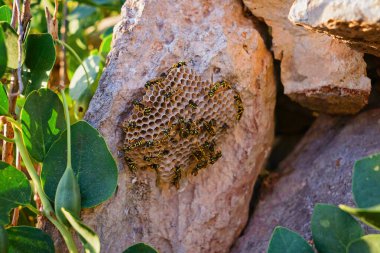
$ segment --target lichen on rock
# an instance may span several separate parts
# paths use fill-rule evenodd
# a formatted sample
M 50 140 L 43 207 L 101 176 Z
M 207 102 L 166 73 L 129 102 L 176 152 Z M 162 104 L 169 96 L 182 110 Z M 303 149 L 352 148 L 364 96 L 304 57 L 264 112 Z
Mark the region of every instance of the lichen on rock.
M 155 169 L 158 175 L 158 183 L 170 183 L 178 188 L 181 178 L 186 177 L 190 174 L 195 176 L 201 170 L 216 162 L 223 155 L 217 144 L 222 139 L 224 134 L 241 118 L 244 108 L 238 91 L 228 82 L 223 80 L 213 83 L 209 81 L 204 81 L 184 62 L 179 62 L 155 79 L 148 81 L 145 85 L 145 94 L 139 99 L 132 101 L 133 107 L 132 114 L 124 121 L 123 128 L 125 132 L 124 150 L 126 162 L 130 170 L 150 168 Z

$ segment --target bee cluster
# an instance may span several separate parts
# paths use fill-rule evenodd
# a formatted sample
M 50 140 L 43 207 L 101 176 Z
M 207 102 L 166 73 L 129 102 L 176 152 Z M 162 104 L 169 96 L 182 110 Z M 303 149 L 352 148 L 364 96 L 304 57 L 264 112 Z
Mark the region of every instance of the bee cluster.
M 125 153 L 125 160 L 130 170 L 134 171 L 138 169 L 152 168 L 157 171 L 159 183 L 170 183 L 178 188 L 181 179 L 189 174 L 197 175 L 200 170 L 215 162 L 222 156 L 222 152 L 217 148 L 217 143 L 226 131 L 234 125 L 241 117 L 244 110 L 243 104 L 239 94 L 227 81 L 212 83 L 204 81 L 182 61 L 173 66 L 159 77 L 149 81 L 145 85 L 146 94 L 139 100 L 133 100 L 133 112 L 124 123 L 123 128 L 126 134 L 123 148 Z

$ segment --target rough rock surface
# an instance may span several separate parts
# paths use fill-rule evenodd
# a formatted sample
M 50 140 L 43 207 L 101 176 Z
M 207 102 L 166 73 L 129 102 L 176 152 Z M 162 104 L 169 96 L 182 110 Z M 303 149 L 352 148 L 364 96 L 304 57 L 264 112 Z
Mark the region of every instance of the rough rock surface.
M 302 28 L 294 25 L 287 18 L 293 0 L 244 0 L 245 4 L 255 16 L 261 19 L 271 27 L 273 39 L 273 49 L 275 58 L 281 61 L 281 80 L 284 86 L 284 92 L 294 100 L 304 106 L 316 111 L 334 114 L 348 114 L 355 113 L 361 109 L 367 102 L 370 91 L 370 81 L 366 76 L 366 66 L 362 54 L 351 49 L 346 45 L 337 41 L 326 35 L 317 33 L 313 33 Z
M 380 58 L 380 1 L 376 0 L 352 0 L 348 1 L 344 0 L 338 0 L 334 1 L 326 0 L 296 0 L 292 6 L 289 15 L 289 19 L 294 23 L 315 31 L 326 33 L 347 43 L 353 48 L 366 53 L 373 54 Z
M 311 128 L 289 157 L 280 164 L 280 174 L 273 176 L 271 181 L 263 190 L 256 208 L 243 234 L 234 245 L 232 253 L 265 253 L 273 228 L 278 225 L 287 227 L 298 232 L 307 239 L 311 239 L 310 226 L 310 221 L 313 208 L 316 203 L 344 204 L 353 205 L 351 190 L 351 175 L 354 163 L 358 159 L 380 151 L 379 127 L 380 109 L 374 109 L 360 114 L 354 117 L 339 117 L 321 116 L 316 120 Z
M 113 48 L 110 53 L 107 66 L 100 81 L 98 89 L 89 107 L 86 119 L 103 134 L 114 156 L 118 158 L 118 163 L 120 170 L 117 194 L 109 201 L 93 210 L 86 210 L 82 215 L 83 220 L 99 234 L 102 242 L 102 252 L 120 252 L 133 243 L 143 241 L 156 247 L 162 252 L 227 252 L 246 224 L 248 217 L 248 207 L 256 178 L 270 150 L 274 131 L 275 88 L 272 57 L 259 34 L 254 28 L 251 20 L 244 17 L 242 4 L 237 0 L 197 1 L 179 1 L 127 0 L 122 9 L 122 20 L 114 30 Z M 245 109 L 244 113 L 239 123 L 220 145 L 223 155 L 213 166 L 199 172 L 197 176 L 191 176 L 177 191 L 174 186 L 166 190 L 156 187 L 156 174 L 153 170 L 138 171 L 136 178 L 129 171 L 120 151 L 124 138 L 121 124 L 131 111 L 131 101 L 142 94 L 145 82 L 159 75 L 164 70 L 180 60 L 187 60 L 192 68 L 206 81 L 213 77 L 214 82 L 224 78 L 235 84 L 241 95 Z

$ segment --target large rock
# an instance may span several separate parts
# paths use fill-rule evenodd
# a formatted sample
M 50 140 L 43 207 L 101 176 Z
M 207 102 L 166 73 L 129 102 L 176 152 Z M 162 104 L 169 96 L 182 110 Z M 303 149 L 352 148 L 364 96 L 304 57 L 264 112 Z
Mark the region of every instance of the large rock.
M 245 4 L 255 16 L 263 20 L 271 27 L 273 39 L 273 50 L 275 58 L 281 61 L 281 80 L 284 87 L 284 92 L 294 100 L 304 106 L 316 111 L 324 112 L 334 114 L 350 114 L 355 113 L 361 109 L 367 102 L 370 91 L 370 81 L 366 76 L 366 66 L 361 53 L 354 51 L 344 44 L 334 40 L 330 37 L 326 35 L 313 33 L 292 24 L 287 17 L 293 0 L 244 0 Z
M 108 64 L 99 83 L 99 87 L 90 105 L 86 118 L 93 125 L 104 135 L 114 156 L 118 158 L 118 163 L 120 170 L 117 194 L 109 201 L 93 210 L 86 210 L 82 215 L 85 222 L 99 233 L 101 239 L 103 252 L 120 252 L 133 243 L 143 241 L 156 247 L 162 252 L 227 252 L 246 224 L 248 217 L 248 207 L 257 175 L 262 168 L 271 146 L 274 132 L 275 85 L 273 71 L 273 60 L 270 52 L 266 48 L 260 35 L 254 28 L 251 20 L 244 17 L 242 4 L 238 0 L 196 1 L 179 1 L 127 0 L 122 9 L 122 20 L 114 30 L 113 48 L 108 58 Z M 221 143 L 223 157 L 211 167 L 203 170 L 195 177 L 191 176 L 181 184 L 179 191 L 174 187 L 162 189 L 156 186 L 156 173 L 152 170 L 138 171 L 136 177 L 129 171 L 119 150 L 123 143 L 124 136 L 121 125 L 131 111 L 131 101 L 142 94 L 145 82 L 161 73 L 179 60 L 188 60 L 190 66 L 205 80 L 226 78 L 232 80 L 240 91 L 245 109 L 243 116 L 239 123 Z
M 333 1 L 327 0 L 296 0 L 292 6 L 289 15 L 289 19 L 294 23 L 315 31 L 326 33 L 346 43 L 353 48 L 366 53 L 373 54 L 380 58 L 380 5 L 378 0 L 349 0 L 337 0 Z
M 364 112 L 354 117 L 340 117 L 320 116 L 315 122 L 311 128 L 289 157 L 280 164 L 280 173 L 273 175 L 267 182 L 266 186 L 261 192 L 260 199 L 254 212 L 243 234 L 234 245 L 232 253 L 238 253 L 265 252 L 273 229 L 277 226 L 284 226 L 301 233 L 307 240 L 311 239 L 310 222 L 315 203 L 345 204 L 353 205 L 351 190 L 351 177 L 353 166 L 355 161 L 368 155 L 379 152 L 380 141 L 378 137 L 380 133 L 379 123 L 380 109 L 376 109 Z

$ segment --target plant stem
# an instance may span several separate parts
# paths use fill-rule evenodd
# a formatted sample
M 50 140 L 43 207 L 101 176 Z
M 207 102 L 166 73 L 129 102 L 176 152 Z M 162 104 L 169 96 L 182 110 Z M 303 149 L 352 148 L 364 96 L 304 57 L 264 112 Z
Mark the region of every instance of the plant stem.
M 1 134 L 0 135 L 0 139 L 1 139 L 7 142 L 14 143 L 14 139 L 10 138 L 7 137 Z
M 69 114 L 68 105 L 66 100 L 66 96 L 64 90 L 61 90 L 61 92 L 63 103 L 64 111 L 66 122 L 67 140 L 67 167 L 68 167 L 72 168 L 71 157 L 71 135 L 70 118 Z
M 30 158 L 22 138 L 22 134 L 19 129 L 15 128 L 14 135 L 15 133 L 15 142 L 20 152 L 20 154 L 24 162 L 26 168 L 36 188 L 36 190 L 41 200 L 43 208 L 42 212 L 49 220 L 60 232 L 65 241 L 68 248 L 71 253 L 77 253 L 78 251 L 76 247 L 75 243 L 69 230 L 55 218 L 53 209 L 51 205 L 47 196 L 43 190 L 39 177 L 36 172 L 33 164 Z
M 72 47 L 71 48 L 68 44 L 61 40 L 57 39 L 55 41 L 68 49 L 68 50 L 74 57 L 82 67 L 83 68 L 86 75 L 86 76 L 88 87 L 88 89 L 91 85 L 88 73 L 84 65 L 81 60 L 81 59 Z

